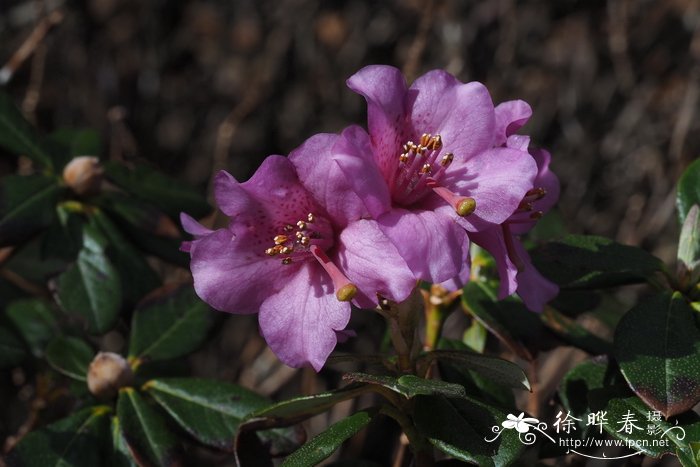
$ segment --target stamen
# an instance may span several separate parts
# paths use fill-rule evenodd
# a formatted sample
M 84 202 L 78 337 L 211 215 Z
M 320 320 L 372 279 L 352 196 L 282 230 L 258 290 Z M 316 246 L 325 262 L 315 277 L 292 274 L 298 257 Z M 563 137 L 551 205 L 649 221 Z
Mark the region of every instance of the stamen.
M 287 236 L 285 235 L 276 235 L 273 240 L 276 245 L 281 245 L 287 242 L 288 240 Z
M 314 214 L 312 213 L 308 213 L 307 218 L 307 222 L 312 223 L 314 222 Z
M 427 163 L 421 167 L 420 172 L 422 174 L 429 174 L 432 172 L 432 168 L 431 164 Z
M 531 219 L 536 220 L 542 218 L 544 214 L 542 211 L 535 211 L 537 212 L 533 212 L 530 216 Z
M 284 231 L 289 232 L 293 231 L 294 230 L 294 226 L 290 224 L 286 224 L 284 227 Z
M 274 256 L 279 253 L 278 252 L 275 248 L 269 248 L 265 250 L 265 254 L 269 256 Z
M 448 167 L 450 165 L 454 158 L 454 154 L 452 153 L 446 153 L 442 158 L 440 162 L 440 165 L 444 167 Z
M 331 260 L 322 249 L 315 245 L 311 245 L 309 249 L 311 253 L 318 261 L 332 280 L 336 294 L 336 298 L 340 301 L 349 301 L 353 299 L 357 292 L 357 288 L 340 270 Z
M 301 220 L 299 221 L 298 221 L 296 225 L 297 225 L 298 229 L 303 230 L 305 230 L 307 226 L 306 227 L 306 223 L 302 220 Z
M 517 211 L 521 211 L 519 212 L 526 211 L 532 211 L 533 209 L 533 205 L 531 202 L 523 201 L 518 205 Z

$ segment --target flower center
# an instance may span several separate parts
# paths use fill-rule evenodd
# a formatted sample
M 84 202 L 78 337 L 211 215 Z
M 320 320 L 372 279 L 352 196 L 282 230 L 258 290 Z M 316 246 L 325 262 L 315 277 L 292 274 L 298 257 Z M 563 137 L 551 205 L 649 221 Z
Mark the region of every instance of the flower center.
M 406 206 L 413 204 L 432 192 L 436 193 L 453 207 L 460 216 L 470 215 L 476 209 L 476 204 L 473 198 L 460 196 L 440 185 L 440 181 L 443 177 L 446 170 L 454 159 L 454 153 L 448 152 L 441 156 L 443 142 L 440 135 L 422 134 L 419 144 L 409 141 L 403 145 L 403 151 L 400 155 L 395 175 L 391 184 L 392 199 L 399 204 Z
M 298 220 L 295 224 L 285 224 L 279 234 L 275 235 L 273 239 L 274 245 L 265 250 L 265 254 L 272 257 L 280 257 L 282 265 L 288 265 L 314 259 L 317 260 L 332 280 L 338 301 L 351 301 L 358 290 L 324 252 L 333 246 L 333 232 L 331 224 L 323 217 L 308 213 L 305 219 Z

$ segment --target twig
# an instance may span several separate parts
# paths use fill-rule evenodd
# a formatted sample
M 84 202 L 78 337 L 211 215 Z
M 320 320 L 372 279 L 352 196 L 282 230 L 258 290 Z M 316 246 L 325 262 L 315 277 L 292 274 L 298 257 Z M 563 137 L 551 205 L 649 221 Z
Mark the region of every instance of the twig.
M 0 85 L 4 85 L 9 82 L 19 68 L 37 48 L 50 29 L 54 26 L 62 22 L 64 18 L 64 14 L 61 11 L 57 10 L 52 12 L 49 16 L 43 19 L 34 29 L 27 39 L 0 70 Z
M 410 83 L 415 78 L 420 60 L 427 43 L 427 37 L 432 25 L 434 14 L 434 10 L 435 4 L 434 0 L 425 0 L 421 8 L 422 12 L 416 35 L 408 51 L 406 60 L 403 67 L 403 74 Z

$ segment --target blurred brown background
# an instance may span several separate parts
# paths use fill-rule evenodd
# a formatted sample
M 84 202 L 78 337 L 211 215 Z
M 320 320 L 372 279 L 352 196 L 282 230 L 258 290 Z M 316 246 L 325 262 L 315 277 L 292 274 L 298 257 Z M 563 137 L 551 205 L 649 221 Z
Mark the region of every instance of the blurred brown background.
M 344 80 L 365 64 L 382 63 L 397 65 L 413 77 L 433 68 L 445 68 L 463 80 L 480 80 L 490 88 L 495 102 L 521 97 L 530 103 L 536 112 L 525 131 L 554 154 L 554 167 L 563 183 L 560 211 L 568 230 L 605 235 L 652 249 L 666 259 L 672 257 L 676 227 L 673 193 L 675 180 L 684 167 L 700 153 L 697 118 L 700 4 L 692 0 L 557 0 L 425 1 L 179 0 L 1 0 L 0 5 L 0 63 L 9 59 L 48 11 L 58 9 L 65 15 L 40 44 L 36 53 L 17 69 L 6 88 L 45 131 L 64 126 L 97 128 L 105 136 L 107 154 L 144 158 L 204 190 L 213 170 L 224 167 L 241 179 L 248 178 L 263 157 L 272 153 L 286 154 L 315 132 L 335 132 L 352 123 L 365 124 L 364 101 L 345 87 Z

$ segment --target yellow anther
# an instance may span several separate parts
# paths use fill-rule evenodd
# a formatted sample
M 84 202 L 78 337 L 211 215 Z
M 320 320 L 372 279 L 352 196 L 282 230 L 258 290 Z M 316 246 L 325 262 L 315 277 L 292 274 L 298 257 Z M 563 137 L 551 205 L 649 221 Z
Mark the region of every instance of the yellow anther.
M 297 231 L 295 235 L 297 239 L 300 239 L 304 237 L 304 234 L 302 232 L 298 231 Z
M 274 256 L 279 252 L 274 248 L 269 248 L 265 250 L 265 254 L 269 256 Z
M 298 229 L 302 230 L 306 229 L 306 224 L 303 220 L 299 220 L 296 225 L 297 225 Z
M 441 166 L 446 167 L 450 165 L 454 158 L 454 154 L 452 153 L 446 153 L 442 158 L 440 162 Z
M 429 174 L 432 172 L 432 168 L 431 164 L 427 163 L 423 165 L 420 170 L 420 173 L 425 174 Z
M 302 245 L 307 246 L 310 244 L 310 239 L 307 237 L 301 237 L 299 241 Z
M 427 145 L 432 148 L 430 149 L 436 150 L 441 148 L 442 147 L 442 143 L 441 136 L 439 135 L 435 135 L 431 140 L 429 144 Z
M 288 237 L 285 235 L 278 235 L 273 238 L 275 245 L 280 245 L 285 243 L 288 241 Z
M 293 247 L 284 246 L 280 251 L 281 254 L 289 254 L 293 252 Z
M 409 157 L 408 154 L 404 153 L 402 153 L 399 157 L 400 162 L 405 163 L 407 162 Z
M 307 222 L 312 223 L 314 222 L 314 214 L 312 213 L 308 213 L 307 218 Z

